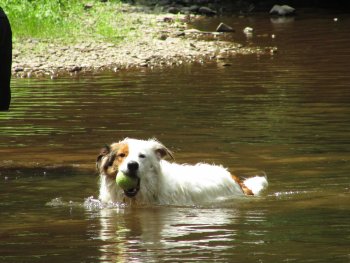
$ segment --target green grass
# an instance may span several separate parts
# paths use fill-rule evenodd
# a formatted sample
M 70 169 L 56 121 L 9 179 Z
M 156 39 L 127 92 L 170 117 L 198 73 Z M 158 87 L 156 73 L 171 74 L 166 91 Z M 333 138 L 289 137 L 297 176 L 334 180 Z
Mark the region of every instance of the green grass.
M 70 43 L 85 41 L 90 39 L 117 42 L 127 40 L 140 33 L 138 31 L 142 24 L 138 18 L 122 11 L 120 0 L 111 0 L 105 3 L 95 0 L 86 1 L 76 0 L 0 0 L 0 5 L 8 15 L 12 28 L 14 40 L 18 40 L 32 38 L 43 40 L 49 40 Z M 84 7 L 84 3 L 93 3 L 93 8 L 86 10 Z

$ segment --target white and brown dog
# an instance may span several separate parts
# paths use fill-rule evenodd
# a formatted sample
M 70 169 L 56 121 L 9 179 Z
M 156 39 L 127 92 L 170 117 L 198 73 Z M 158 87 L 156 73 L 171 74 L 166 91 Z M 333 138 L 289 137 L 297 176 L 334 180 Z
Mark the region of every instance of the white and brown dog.
M 103 203 L 114 202 L 124 202 L 128 197 L 138 204 L 157 204 L 180 205 L 191 205 L 209 203 L 222 198 L 229 198 L 233 196 L 258 195 L 261 191 L 267 187 L 267 181 L 265 176 L 256 176 L 242 181 L 237 177 L 230 174 L 227 169 L 221 166 L 199 163 L 195 165 L 182 164 L 182 165 L 164 160 L 163 158 L 167 156 L 173 158 L 172 153 L 163 145 L 155 139 L 145 140 L 140 140 L 127 138 L 119 142 L 104 147 L 97 159 L 97 166 L 100 176 L 100 189 L 99 198 Z M 137 187 L 125 191 L 120 188 L 115 181 L 118 170 L 129 176 L 137 178 L 138 182 Z

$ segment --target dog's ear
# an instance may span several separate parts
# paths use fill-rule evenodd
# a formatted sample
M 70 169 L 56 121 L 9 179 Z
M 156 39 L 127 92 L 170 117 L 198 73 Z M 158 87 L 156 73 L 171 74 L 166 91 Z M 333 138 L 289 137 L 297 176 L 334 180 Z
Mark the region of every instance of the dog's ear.
M 167 156 L 169 156 L 172 160 L 176 160 L 175 159 L 172 152 L 162 144 L 161 143 L 156 141 L 155 149 L 156 155 L 160 158 L 158 159 L 162 159 L 166 157 Z
M 105 145 L 102 149 L 101 147 L 100 153 L 97 158 L 96 161 L 96 167 L 98 171 L 100 170 L 102 158 L 110 153 L 110 147 L 107 145 Z
M 116 157 L 116 153 L 114 151 L 112 152 L 108 155 L 108 158 L 104 165 L 104 166 L 105 171 L 108 167 L 112 166 L 114 162 Z

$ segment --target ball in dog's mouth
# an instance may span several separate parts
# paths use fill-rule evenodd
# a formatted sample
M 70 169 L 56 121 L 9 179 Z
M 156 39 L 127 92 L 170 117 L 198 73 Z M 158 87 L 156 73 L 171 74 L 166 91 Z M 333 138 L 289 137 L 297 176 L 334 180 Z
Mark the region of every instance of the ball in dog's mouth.
M 123 173 L 123 172 L 120 171 L 117 173 L 116 180 L 117 185 L 123 189 L 126 196 L 129 197 L 133 197 L 138 193 L 140 186 L 140 181 L 139 177 L 135 176 L 131 176 Z

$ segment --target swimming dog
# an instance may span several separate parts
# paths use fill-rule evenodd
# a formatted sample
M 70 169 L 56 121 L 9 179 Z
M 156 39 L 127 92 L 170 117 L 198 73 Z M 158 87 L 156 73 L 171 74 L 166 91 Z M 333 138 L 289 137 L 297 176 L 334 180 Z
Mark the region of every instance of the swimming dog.
M 172 152 L 158 141 L 154 139 L 144 140 L 126 138 L 113 144 L 103 147 L 97 159 L 97 168 L 100 175 L 100 181 L 99 198 L 103 203 L 114 202 L 123 202 L 129 198 L 134 202 L 140 204 L 193 205 L 214 202 L 225 198 L 229 198 L 234 196 L 257 195 L 267 187 L 268 183 L 265 176 L 257 176 L 249 178 L 243 181 L 236 176 L 231 174 L 227 169 L 219 165 L 200 163 L 194 165 L 184 164 L 179 164 L 165 160 L 167 156 L 174 159 Z M 137 179 L 137 184 L 134 188 L 124 190 L 117 185 L 115 180 L 119 170 L 125 175 Z

